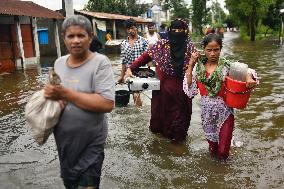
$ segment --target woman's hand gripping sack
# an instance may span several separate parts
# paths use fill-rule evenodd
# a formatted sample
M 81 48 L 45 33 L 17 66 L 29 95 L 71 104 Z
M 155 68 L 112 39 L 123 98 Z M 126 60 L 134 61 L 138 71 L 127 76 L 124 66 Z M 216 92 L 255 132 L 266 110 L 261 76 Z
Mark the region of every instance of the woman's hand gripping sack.
M 47 140 L 49 136 L 53 131 L 53 130 L 59 119 L 61 112 L 62 109 L 59 101 L 56 101 L 48 99 L 44 97 L 44 91 L 43 89 L 33 94 L 26 105 L 25 110 L 25 115 L 28 127 L 30 128 L 32 135 L 35 140 L 39 145 L 43 145 Z M 49 83 L 53 85 L 59 85 L 61 81 L 58 75 L 55 72 L 53 67 L 49 71 Z

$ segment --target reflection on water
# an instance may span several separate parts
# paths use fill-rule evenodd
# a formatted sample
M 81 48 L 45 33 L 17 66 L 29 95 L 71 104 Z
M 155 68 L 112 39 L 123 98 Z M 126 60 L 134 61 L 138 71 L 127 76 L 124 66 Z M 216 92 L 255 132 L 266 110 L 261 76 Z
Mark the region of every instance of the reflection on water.
M 106 146 L 106 156 L 104 164 L 101 187 L 113 189 L 118 188 L 262 188 L 284 188 L 284 136 L 283 131 L 284 113 L 284 47 L 279 47 L 276 41 L 246 42 L 237 39 L 236 34 L 230 33 L 225 35 L 225 44 L 223 50 L 224 55 L 233 59 L 243 62 L 256 69 L 261 79 L 261 84 L 253 93 L 248 107 L 244 110 L 237 111 L 236 127 L 234 133 L 234 144 L 243 144 L 239 147 L 232 147 L 230 159 L 226 162 L 220 162 L 210 158 L 208 153 L 207 146 L 200 124 L 200 110 L 198 102 L 199 98 L 194 99 L 193 114 L 188 140 L 181 146 L 174 146 L 168 140 L 153 134 L 148 131 L 150 111 L 150 92 L 145 92 L 142 96 L 144 104 L 141 108 L 134 107 L 132 98 L 128 107 L 116 108 L 109 116 L 109 134 Z M 24 71 L 18 71 L 12 74 L 0 76 L 0 182 L 0 188 L 11 189 L 18 188 L 31 189 L 48 188 L 57 189 L 64 188 L 60 179 L 59 164 L 53 136 L 51 136 L 46 144 L 40 147 L 34 141 L 25 125 L 24 114 L 24 107 L 29 96 L 36 91 L 42 88 L 47 78 L 48 67 L 53 65 L 54 58 L 44 60 L 41 67 L 34 67 Z M 117 79 L 120 72 L 120 63 L 119 56 L 109 56 Z M 127 86 L 116 86 L 121 89 Z

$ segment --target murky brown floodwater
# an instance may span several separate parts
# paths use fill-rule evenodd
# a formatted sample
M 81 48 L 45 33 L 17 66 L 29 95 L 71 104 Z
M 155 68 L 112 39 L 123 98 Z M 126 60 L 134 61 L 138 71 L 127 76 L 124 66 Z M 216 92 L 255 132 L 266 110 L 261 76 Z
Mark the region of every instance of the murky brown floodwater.
M 184 145 L 179 148 L 172 146 L 169 141 L 154 135 L 148 131 L 150 112 L 150 101 L 148 97 L 151 93 L 147 91 L 143 98 L 144 104 L 142 108 L 137 109 L 132 102 L 126 108 L 116 108 L 109 116 L 109 133 L 106 148 L 106 157 L 104 163 L 101 188 L 111 189 L 130 188 L 152 189 L 161 188 L 181 189 L 200 188 L 284 188 L 284 55 L 284 47 L 277 46 L 277 41 L 247 42 L 240 41 L 235 33 L 226 33 L 223 53 L 231 58 L 248 64 L 257 71 L 261 79 L 261 83 L 252 96 L 248 107 L 244 110 L 237 112 L 236 126 L 234 133 L 234 145 L 231 150 L 230 160 L 226 163 L 217 161 L 209 157 L 207 146 L 200 124 L 200 110 L 197 97 L 194 101 L 192 120 L 188 138 Z M 46 80 L 47 72 L 46 66 L 52 65 L 52 61 L 48 61 L 41 67 L 36 67 L 23 71 L 17 71 L 11 75 L 0 75 L 0 189 L 59 189 L 64 188 L 59 173 L 59 164 L 53 135 L 41 148 L 35 143 L 25 125 L 24 114 L 24 107 L 30 94 L 43 87 Z M 120 66 L 119 56 L 112 56 L 111 59 L 116 76 L 119 74 Z

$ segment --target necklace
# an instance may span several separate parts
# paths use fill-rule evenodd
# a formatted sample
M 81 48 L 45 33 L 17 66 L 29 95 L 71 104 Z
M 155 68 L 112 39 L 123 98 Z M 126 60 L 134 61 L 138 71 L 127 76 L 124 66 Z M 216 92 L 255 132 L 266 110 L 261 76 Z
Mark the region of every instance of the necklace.
M 229 68 L 229 62 L 223 58 L 219 58 L 217 67 L 216 68 L 209 76 L 210 77 L 206 78 L 206 70 L 204 65 L 205 65 L 208 59 L 204 56 L 203 56 L 199 58 L 196 69 L 197 73 L 197 77 L 200 82 L 204 85 L 207 91 L 209 97 L 211 97 L 216 96 L 221 88 L 221 87 L 223 80 L 223 70 L 224 66 L 228 66 Z

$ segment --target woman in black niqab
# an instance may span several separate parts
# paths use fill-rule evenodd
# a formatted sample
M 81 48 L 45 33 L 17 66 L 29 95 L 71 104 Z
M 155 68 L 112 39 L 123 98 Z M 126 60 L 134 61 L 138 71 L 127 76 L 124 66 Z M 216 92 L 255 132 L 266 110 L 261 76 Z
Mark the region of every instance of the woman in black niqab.
M 175 20 L 171 22 L 171 24 L 169 32 L 169 39 L 171 58 L 171 63 L 173 66 L 175 75 L 181 77 L 183 77 L 183 69 L 185 53 L 187 45 L 188 31 L 188 26 L 186 22 L 180 19 L 175 19 Z

